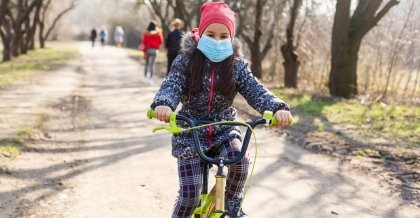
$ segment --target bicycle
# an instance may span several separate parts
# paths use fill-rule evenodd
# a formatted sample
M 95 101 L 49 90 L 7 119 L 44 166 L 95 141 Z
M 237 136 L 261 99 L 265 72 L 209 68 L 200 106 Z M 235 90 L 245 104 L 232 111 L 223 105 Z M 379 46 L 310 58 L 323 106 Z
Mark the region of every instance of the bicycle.
M 226 175 L 223 170 L 224 166 L 236 163 L 242 159 L 246 153 L 250 139 L 253 134 L 253 129 L 258 125 L 266 124 L 272 126 L 278 122 L 271 111 L 265 111 L 262 117 L 247 122 L 231 121 L 212 122 L 204 121 L 200 121 L 172 112 L 170 113 L 169 126 L 159 126 L 154 128 L 153 132 L 160 130 L 167 130 L 173 134 L 177 134 L 186 131 L 191 131 L 193 137 L 195 148 L 200 158 L 207 163 L 203 171 L 203 182 L 199 205 L 194 211 L 192 218 L 221 218 L 226 217 L 227 213 L 225 210 L 225 193 Z M 205 127 L 210 125 L 224 125 L 245 126 L 247 129 L 242 143 L 242 147 L 240 153 L 232 159 L 228 159 L 223 157 L 210 157 L 204 152 L 200 142 L 197 130 L 199 128 Z M 210 192 L 208 192 L 208 180 L 209 170 L 212 165 L 217 165 L 217 171 L 215 177 L 215 184 Z M 146 116 L 150 119 L 156 118 L 155 110 L 149 109 Z M 177 125 L 177 120 L 183 121 L 190 127 L 185 129 Z M 290 120 L 289 125 L 293 122 Z

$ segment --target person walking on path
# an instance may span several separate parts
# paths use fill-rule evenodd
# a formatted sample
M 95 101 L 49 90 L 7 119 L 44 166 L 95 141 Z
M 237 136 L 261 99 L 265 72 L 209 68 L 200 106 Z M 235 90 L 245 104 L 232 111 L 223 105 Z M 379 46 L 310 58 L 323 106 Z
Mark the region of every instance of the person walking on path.
M 106 28 L 105 30 L 105 26 L 102 26 L 99 34 L 101 44 L 102 48 L 104 47 L 106 39 L 107 33 Z
M 183 24 L 183 22 L 179 19 L 177 18 L 172 21 L 171 25 L 173 29 L 168 35 L 165 40 L 165 46 L 167 50 L 167 74 L 169 73 L 171 65 L 178 54 L 179 53 L 181 40 L 184 33 L 180 28 L 182 28 Z
M 121 47 L 124 39 L 124 31 L 122 27 L 120 26 L 116 26 L 114 34 L 114 39 L 116 47 Z
M 199 27 L 192 30 L 190 34 L 183 37 L 180 53 L 175 59 L 168 75 L 164 80 L 150 107 L 155 110 L 157 119 L 168 123 L 170 113 L 176 109 L 179 103 L 182 103 L 182 107 L 178 113 L 199 120 L 204 120 L 212 122 L 237 120 L 237 110 L 232 106 L 235 96 L 239 93 L 246 99 L 248 103 L 261 114 L 265 111 L 273 111 L 279 126 L 286 126 L 292 118 L 288 105 L 270 92 L 251 72 L 247 61 L 242 57 L 238 42 L 235 38 L 235 14 L 224 2 L 207 2 L 202 5 Z M 198 157 L 192 142 L 191 135 L 189 131 L 178 134 L 172 136 L 172 155 L 178 159 L 179 193 L 172 211 L 172 218 L 191 217 L 194 209 L 199 204 L 202 181 L 202 172 L 206 163 Z M 241 150 L 242 142 L 240 131 L 237 127 L 227 125 L 223 126 L 210 126 L 199 132 L 201 142 L 206 151 L 212 150 L 222 156 L 232 158 Z M 233 165 L 229 165 L 226 186 L 226 208 L 231 218 L 242 217 L 248 217 L 240 207 L 243 198 L 244 188 L 250 162 L 249 156 L 247 154 L 241 161 Z
M 145 62 L 144 77 L 147 78 L 148 71 L 149 73 L 150 71 L 150 78 L 152 78 L 154 73 L 155 67 L 155 60 L 159 49 L 163 41 L 163 38 L 161 29 L 157 27 L 156 23 L 153 21 L 151 21 L 148 26 L 146 31 L 143 35 L 141 43 L 140 48 L 144 53 L 145 58 Z
M 92 45 L 92 49 L 95 45 L 96 38 L 97 36 L 97 32 L 95 28 L 94 27 L 91 31 L 90 36 L 91 43 Z

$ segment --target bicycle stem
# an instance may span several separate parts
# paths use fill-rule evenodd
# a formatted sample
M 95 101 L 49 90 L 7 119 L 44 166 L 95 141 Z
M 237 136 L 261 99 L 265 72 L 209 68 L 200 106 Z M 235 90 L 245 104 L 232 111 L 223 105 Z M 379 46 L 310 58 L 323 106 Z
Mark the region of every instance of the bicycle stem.
M 215 189 L 215 203 L 216 209 L 215 207 L 215 212 L 224 212 L 225 210 L 225 184 L 226 176 L 224 175 L 220 175 L 216 174 L 215 176 L 216 180 Z

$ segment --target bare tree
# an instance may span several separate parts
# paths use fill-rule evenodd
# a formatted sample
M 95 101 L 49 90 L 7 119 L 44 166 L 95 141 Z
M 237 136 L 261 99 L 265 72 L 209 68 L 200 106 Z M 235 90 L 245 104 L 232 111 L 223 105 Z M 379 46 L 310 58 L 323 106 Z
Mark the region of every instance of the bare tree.
M 226 1 L 237 14 L 238 18 L 237 35 L 244 40 L 251 52 L 251 70 L 258 79 L 263 77 L 262 63 L 265 57 L 272 47 L 274 38 L 280 18 L 280 17 L 285 5 L 285 1 L 274 1 L 264 0 L 246 1 L 232 0 L 230 1 Z M 250 16 L 251 14 L 255 16 Z
M 21 52 L 26 50 L 25 45 L 25 35 L 27 32 L 26 26 L 27 28 L 30 17 L 30 13 L 39 2 L 40 0 L 16 0 L 12 1 L 8 1 L 2 2 L 1 10 L 3 11 L 1 18 L 0 37 L 2 38 L 3 48 L 3 61 L 7 61 L 11 59 L 13 54 L 16 58 Z
M 331 69 L 329 79 L 329 85 L 330 95 L 348 98 L 358 94 L 357 83 L 357 69 L 358 53 L 363 38 L 379 21 L 391 8 L 400 2 L 397 0 L 388 0 L 386 4 L 380 9 L 383 0 L 358 1 L 356 8 L 352 16 L 350 13 L 351 0 L 341 0 L 336 2 L 336 9 L 332 33 L 331 56 Z
M 13 56 L 17 57 L 21 54 L 22 50 L 22 45 L 24 42 L 24 34 L 28 33 L 27 32 L 27 28 L 23 28 L 23 25 L 29 18 L 30 20 L 29 16 L 31 12 L 42 0 L 31 0 L 33 1 L 25 0 L 18 0 L 17 7 L 17 12 L 14 21 L 13 25 L 13 29 L 14 35 L 11 43 L 12 43 L 11 47 Z
M 398 55 L 401 51 L 402 47 L 402 39 L 406 29 L 409 23 L 414 7 L 414 1 L 411 1 L 411 5 L 408 12 L 402 28 L 397 38 L 393 47 L 393 49 L 391 59 L 389 62 L 387 77 L 385 86 L 383 90 L 383 96 L 387 96 L 388 89 L 393 71 L 399 57 Z
M 60 19 L 66 14 L 75 8 L 77 4 L 77 0 L 72 0 L 68 6 L 66 7 L 55 16 L 52 20 L 52 22 L 47 29 L 45 29 L 46 21 L 51 4 L 51 0 L 47 0 L 43 5 L 42 8 L 42 12 L 37 21 L 39 26 L 39 37 L 40 47 L 43 48 L 45 47 L 45 43 L 48 38 Z
M 290 17 L 289 22 L 286 29 L 286 41 L 282 44 L 280 49 L 284 59 L 283 66 L 284 66 L 285 74 L 284 79 L 285 87 L 293 88 L 297 88 L 297 79 L 298 69 L 299 65 L 298 56 L 295 51 L 297 46 L 295 39 L 294 33 L 295 25 L 299 10 L 302 5 L 302 0 L 292 0 L 290 8 Z
M 168 30 L 168 25 L 170 18 L 169 19 L 170 13 L 170 5 L 171 5 L 169 1 L 155 0 L 149 0 L 147 4 L 146 4 L 150 11 L 152 15 L 154 15 L 158 17 L 160 22 L 165 36 L 166 36 L 167 33 L 169 29 Z
M 172 9 L 173 9 L 175 18 L 178 18 L 184 21 L 184 27 L 187 29 L 191 29 L 197 26 L 198 26 L 200 17 L 199 17 L 201 5 L 207 1 L 208 0 L 197 0 L 193 1 L 177 0 L 174 0 L 170 1 Z
M 147 6 L 150 12 L 153 16 L 157 16 L 162 26 L 163 31 L 163 35 L 166 37 L 170 30 L 169 29 L 170 23 L 172 19 L 177 18 L 181 19 L 184 23 L 184 28 L 191 29 L 195 27 L 194 25 L 198 25 L 199 21 L 200 8 L 202 4 L 206 2 L 206 0 L 198 0 L 193 1 L 191 0 L 187 1 L 183 0 L 150 0 L 146 1 L 142 0 L 137 0 L 138 6 L 143 4 Z

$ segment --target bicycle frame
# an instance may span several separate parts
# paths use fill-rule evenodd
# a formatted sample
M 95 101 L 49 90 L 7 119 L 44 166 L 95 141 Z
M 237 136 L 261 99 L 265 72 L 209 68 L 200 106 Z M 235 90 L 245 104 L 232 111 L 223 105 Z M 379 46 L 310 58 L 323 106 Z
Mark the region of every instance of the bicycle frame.
M 217 122 L 213 123 L 209 122 L 198 121 L 171 111 L 169 126 L 160 126 L 153 129 L 153 132 L 164 129 L 174 134 L 182 133 L 180 132 L 187 130 L 193 131 L 192 132 L 195 148 L 199 156 L 206 163 L 203 173 L 203 181 L 202 192 L 200 196 L 200 204 L 194 211 L 192 217 L 195 218 L 205 217 L 212 218 L 218 218 L 226 216 L 225 205 L 225 192 L 226 176 L 224 173 L 223 166 L 233 164 L 238 162 L 243 158 L 246 153 L 253 129 L 258 125 L 263 124 L 275 125 L 277 122 L 271 111 L 265 111 L 263 117 L 249 122 L 239 122 L 235 121 Z M 223 157 L 219 157 L 213 158 L 206 155 L 201 146 L 198 135 L 197 128 L 210 125 L 222 125 L 244 126 L 248 128 L 245 134 L 240 153 L 232 159 L 228 159 Z M 208 193 L 208 182 L 209 166 L 212 165 L 217 165 L 217 172 L 215 176 L 216 180 L 215 184 L 212 190 Z M 177 119 L 186 122 L 190 128 L 183 129 L 176 124 Z M 155 113 L 151 108 L 147 113 L 148 118 L 151 119 L 156 117 Z

